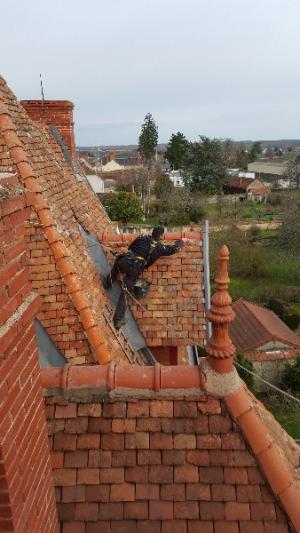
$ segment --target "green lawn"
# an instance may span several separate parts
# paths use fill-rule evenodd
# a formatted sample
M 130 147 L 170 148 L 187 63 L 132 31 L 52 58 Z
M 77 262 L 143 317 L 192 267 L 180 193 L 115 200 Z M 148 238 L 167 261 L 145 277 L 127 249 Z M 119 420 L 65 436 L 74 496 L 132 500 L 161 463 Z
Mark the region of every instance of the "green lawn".
M 261 301 L 268 294 L 282 298 L 288 301 L 293 301 L 296 305 L 300 304 L 300 258 L 288 254 L 288 252 L 284 252 L 277 247 L 274 240 L 274 245 L 270 246 L 259 245 L 262 260 L 264 264 L 265 274 L 263 277 L 251 278 L 246 278 L 230 274 L 231 283 L 229 288 L 231 296 L 235 299 L 242 297 L 246 299 Z
M 296 403 L 292 405 L 288 403 L 282 402 L 277 399 L 273 399 L 262 397 L 261 399 L 264 404 L 267 408 L 274 416 L 287 432 L 291 436 L 296 439 L 300 439 L 300 410 Z

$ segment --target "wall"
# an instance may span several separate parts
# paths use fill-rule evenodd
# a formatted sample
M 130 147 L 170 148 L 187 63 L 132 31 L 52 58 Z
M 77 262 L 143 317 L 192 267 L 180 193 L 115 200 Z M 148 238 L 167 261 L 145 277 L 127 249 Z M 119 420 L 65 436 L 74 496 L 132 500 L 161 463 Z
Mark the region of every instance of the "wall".
M 269 361 L 263 361 L 259 362 L 257 361 L 253 361 L 253 365 L 255 373 L 266 380 L 276 385 L 279 385 L 286 365 L 286 360 L 273 360 Z M 255 390 L 259 392 L 264 392 L 262 391 L 270 392 L 270 387 L 259 380 L 255 379 Z
M 32 120 L 36 123 L 38 127 L 53 124 L 56 126 L 60 134 L 74 161 L 77 159 L 74 134 L 73 110 L 74 106 L 72 102 L 65 100 L 44 100 L 44 102 L 40 100 L 24 100 L 20 102 Z
M 0 532 L 14 531 L 18 533 L 53 533 L 58 531 L 57 516 L 52 479 L 43 400 L 40 383 L 40 373 L 33 321 L 40 305 L 40 299 L 32 290 L 28 276 L 26 241 L 24 237 L 26 221 L 31 214 L 20 186 L 12 185 L 5 186 L 2 181 L 0 191 L 0 341 L 1 348 L 0 359 Z
M 131 308 L 142 332 L 150 347 L 179 347 L 191 345 L 203 345 L 205 334 L 203 275 L 203 257 L 201 240 L 202 236 L 199 232 L 179 232 L 166 234 L 166 245 L 173 244 L 175 240 L 186 236 L 191 240 L 181 251 L 171 256 L 162 257 L 143 274 L 143 278 L 151 282 L 151 286 L 147 298 L 140 300 L 141 307 L 135 302 L 131 302 Z M 126 249 L 123 243 L 109 241 L 109 234 L 105 242 L 108 258 L 110 249 L 121 251 Z M 129 239 L 134 237 L 128 235 Z
M 91 403 L 92 391 L 72 391 L 72 401 L 67 401 L 65 396 L 57 396 L 55 390 L 47 389 L 46 406 L 53 470 L 56 488 L 59 517 L 63 525 L 62 533 L 199 533 L 288 533 L 285 515 L 281 511 L 264 481 L 257 467 L 256 461 L 246 447 L 245 441 L 220 400 L 202 395 L 191 396 L 187 389 L 185 398 L 178 396 L 162 398 L 154 394 L 150 400 L 137 393 L 135 399 L 123 396 L 114 401 L 98 397 L 95 403 Z

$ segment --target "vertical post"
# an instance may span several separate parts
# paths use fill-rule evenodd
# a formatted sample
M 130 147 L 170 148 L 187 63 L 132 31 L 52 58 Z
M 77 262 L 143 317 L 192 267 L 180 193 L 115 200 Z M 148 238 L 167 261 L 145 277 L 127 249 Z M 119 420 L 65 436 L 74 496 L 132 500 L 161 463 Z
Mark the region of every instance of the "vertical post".
M 207 312 L 209 311 L 211 304 L 211 296 L 210 277 L 210 273 L 209 250 L 209 223 L 206 218 L 204 225 L 203 238 L 203 253 L 204 275 L 204 293 L 205 301 L 206 323 L 206 342 L 208 342 L 212 334 L 212 326 L 210 322 L 207 317 Z

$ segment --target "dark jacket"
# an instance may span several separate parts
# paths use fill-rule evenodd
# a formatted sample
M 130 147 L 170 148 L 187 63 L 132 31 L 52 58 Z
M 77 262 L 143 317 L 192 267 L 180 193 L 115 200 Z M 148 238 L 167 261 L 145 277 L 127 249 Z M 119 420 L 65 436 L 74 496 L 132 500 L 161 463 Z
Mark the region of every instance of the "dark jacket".
M 136 258 L 144 259 L 145 263 L 144 269 L 150 267 L 159 257 L 172 255 L 179 251 L 182 245 L 181 241 L 176 241 L 174 245 L 166 245 L 161 242 L 154 239 L 150 236 L 140 236 L 132 242 L 128 248 L 132 252 Z

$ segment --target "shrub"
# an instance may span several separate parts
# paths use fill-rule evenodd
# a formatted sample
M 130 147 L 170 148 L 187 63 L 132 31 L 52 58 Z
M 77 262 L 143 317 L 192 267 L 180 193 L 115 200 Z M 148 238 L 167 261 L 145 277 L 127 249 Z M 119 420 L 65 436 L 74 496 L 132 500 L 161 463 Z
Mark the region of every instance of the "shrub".
M 238 373 L 241 378 L 247 385 L 250 390 L 253 390 L 254 386 L 254 376 L 253 376 L 245 370 L 243 369 L 247 369 L 253 372 L 255 370 L 251 361 L 246 360 L 243 354 L 238 352 L 235 357 L 235 363 L 238 363 L 245 368 L 243 368 L 237 365 L 235 365 Z
M 260 233 L 260 229 L 257 225 L 253 224 L 249 229 L 247 232 L 247 234 L 251 239 L 251 237 L 255 237 Z
M 202 206 L 195 205 L 191 207 L 189 214 L 190 221 L 196 223 L 200 222 L 205 216 L 205 212 Z
M 295 360 L 291 363 L 286 363 L 286 365 L 282 377 L 282 382 L 281 384 L 284 389 L 289 391 L 296 396 L 300 398 L 300 356 L 297 356 Z
M 268 197 L 267 202 L 268 204 L 275 207 L 281 205 L 282 205 L 282 198 L 278 194 L 276 195 L 272 194 Z
M 216 273 L 218 266 L 218 258 L 220 246 L 224 243 L 228 245 L 230 252 L 230 274 L 233 276 L 238 276 L 244 278 L 256 279 L 265 277 L 267 274 L 267 265 L 262 248 L 253 246 L 251 244 L 244 233 L 233 226 L 229 231 L 212 234 L 210 243 L 211 253 L 211 260 L 212 272 Z
M 277 298 L 271 297 L 268 303 L 268 308 L 272 310 L 291 330 L 296 330 L 300 322 L 300 315 L 298 311 L 294 307 L 290 306 L 283 301 Z
M 112 220 L 120 221 L 126 224 L 130 222 L 138 220 L 142 215 L 142 209 L 139 200 L 135 194 L 125 191 L 121 191 L 116 194 L 112 195 L 111 199 L 107 202 L 107 209 L 108 213 Z

